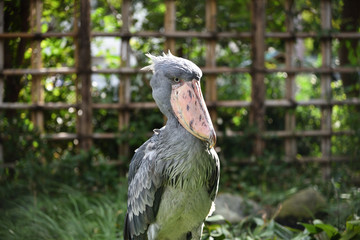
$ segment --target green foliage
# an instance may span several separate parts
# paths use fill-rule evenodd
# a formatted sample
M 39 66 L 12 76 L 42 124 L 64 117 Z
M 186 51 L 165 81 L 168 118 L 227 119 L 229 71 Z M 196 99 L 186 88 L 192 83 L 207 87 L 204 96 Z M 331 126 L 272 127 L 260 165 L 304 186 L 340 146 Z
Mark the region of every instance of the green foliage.
M 76 8 L 73 0 L 54 1 L 50 0 L 44 0 L 43 3 L 42 20 L 41 18 L 42 24 L 42 32 L 60 32 L 69 31 L 73 30 L 73 24 L 75 13 L 74 11 Z
M 42 168 L 41 165 L 46 163 L 47 159 L 51 159 L 51 151 L 46 143 L 36 131 L 31 121 L 27 118 L 26 114 L 21 114 L 19 118 L 14 118 L 9 121 L 7 118 L 3 118 L 0 122 L 0 127 L 1 137 L 7 140 L 3 142 L 4 154 L 7 158 L 3 162 L 11 164 L 16 162 L 17 166 L 16 167 L 17 170 L 21 169 L 27 173 L 24 176 L 31 187 L 35 184 L 33 180 L 41 178 L 43 176 L 38 176 L 38 170 Z M 1 182 L 13 178 L 18 178 L 21 173 L 17 171 L 11 171 L 1 167 L 0 178 Z
M 232 225 L 228 222 L 221 224 L 217 222 L 224 222 L 224 219 L 220 216 L 216 215 L 209 218 L 205 226 L 203 239 L 207 239 L 222 240 L 226 239 L 243 240 L 312 240 L 334 240 L 338 239 L 345 240 L 354 240 L 360 237 L 360 220 L 350 220 L 346 222 L 346 229 L 343 231 L 339 230 L 331 224 L 326 224 L 316 218 L 312 223 L 302 223 L 304 229 L 303 231 L 286 227 L 279 224 L 272 219 L 269 220 L 253 217 L 245 219 L 238 224 Z
M 66 38 L 54 39 L 48 38 L 42 41 L 41 40 L 42 58 L 44 63 L 43 67 L 49 68 L 51 67 L 55 68 L 56 67 L 74 67 L 75 64 L 74 55 L 75 48 L 73 38 Z M 28 52 L 31 54 L 31 51 Z
M 50 157 L 52 152 L 52 158 L 46 159 L 38 161 L 39 157 L 33 156 L 41 153 L 35 149 L 33 154 L 27 154 L 26 158 L 21 159 L 17 162 L 13 172 L 5 169 L 4 170 L 1 175 L 1 180 L 7 182 L 9 184 L 15 184 L 21 186 L 27 186 L 32 191 L 47 191 L 47 188 L 54 182 L 60 182 L 81 189 L 85 189 L 93 191 L 103 191 L 106 189 L 113 188 L 117 185 L 119 178 L 118 170 L 113 166 L 109 165 L 106 160 L 98 151 L 93 149 L 88 152 L 80 152 L 79 154 L 63 153 L 59 156 L 56 152 L 50 151 L 46 154 Z M 41 141 L 32 141 L 33 148 L 38 148 L 44 145 Z M 41 154 L 42 158 L 45 154 Z
M 34 239 L 44 240 L 53 239 L 73 240 L 74 239 L 84 239 L 103 240 L 118 239 L 122 235 L 123 221 L 126 209 L 126 187 L 122 186 L 111 192 L 107 191 L 102 194 L 90 194 L 79 191 L 75 188 L 60 184 L 52 184 L 53 190 L 51 195 L 41 193 L 36 195 L 23 196 L 15 198 L 10 201 L 1 201 L 4 208 L 0 217 L 0 238 L 11 240 Z
M 236 31 L 241 32 L 250 31 L 251 26 L 250 21 L 250 5 L 251 1 L 247 0 L 242 0 L 240 5 L 240 1 L 232 1 L 220 0 L 216 2 L 218 3 L 217 15 L 217 29 L 221 31 Z
M 315 219 L 312 224 L 310 224 L 302 223 L 302 224 L 305 228 L 305 232 L 310 238 L 308 239 L 315 239 L 320 238 L 326 240 L 331 240 L 340 239 L 345 240 L 356 239 L 360 237 L 360 221 L 358 220 L 351 220 L 346 222 L 346 228 L 344 232 L 340 232 L 338 229 L 333 226 L 329 224 L 324 224 L 321 220 Z
M 91 18 L 92 30 L 97 31 L 102 31 L 113 32 L 117 29 L 121 28 L 122 24 L 121 17 L 121 1 L 117 1 L 111 0 L 110 1 L 104 0 L 97 0 L 99 1 L 94 1 L 92 6 L 94 10 L 91 14 Z
M 5 156 L 11 159 L 5 159 L 5 163 L 14 164 L 14 168 L 1 168 L 0 177 L 0 183 L 13 187 L 19 186 L 20 188 L 25 187 L 31 191 L 47 191 L 47 187 L 54 182 L 60 182 L 81 189 L 86 189 L 94 191 L 102 191 L 105 189 L 114 188 L 117 184 L 119 178 L 118 171 L 115 167 L 108 164 L 106 159 L 97 149 L 92 149 L 88 152 L 83 152 L 77 153 L 73 151 L 73 145 L 68 146 L 68 149 L 55 148 L 43 138 L 41 138 L 39 133 L 34 129 L 33 124 L 28 120 L 26 125 L 21 121 L 14 120 L 8 123 L 5 118 L 0 125 L 0 129 L 2 133 L 1 137 L 8 140 L 3 143 Z M 2 189 L 0 190 L 4 191 L 2 196 L 11 197 L 13 193 Z

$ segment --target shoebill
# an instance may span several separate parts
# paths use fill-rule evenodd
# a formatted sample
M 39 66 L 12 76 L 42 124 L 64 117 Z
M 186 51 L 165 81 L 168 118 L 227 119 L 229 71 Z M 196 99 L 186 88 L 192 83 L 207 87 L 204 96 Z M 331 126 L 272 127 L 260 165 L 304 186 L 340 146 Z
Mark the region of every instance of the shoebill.
M 214 211 L 214 200 L 217 194 L 219 178 L 219 160 L 214 148 L 216 137 L 213 125 L 202 94 L 200 84 L 202 73 L 199 67 L 189 60 L 175 56 L 170 53 L 160 56 L 146 55 L 151 59 L 152 64 L 142 69 L 154 72 L 150 82 L 153 97 L 160 110 L 167 118 L 166 125 L 160 129 L 155 129 L 152 137 L 136 150 L 131 162 L 128 177 L 128 207 L 125 222 L 124 239 L 173 240 L 200 239 L 205 219 Z

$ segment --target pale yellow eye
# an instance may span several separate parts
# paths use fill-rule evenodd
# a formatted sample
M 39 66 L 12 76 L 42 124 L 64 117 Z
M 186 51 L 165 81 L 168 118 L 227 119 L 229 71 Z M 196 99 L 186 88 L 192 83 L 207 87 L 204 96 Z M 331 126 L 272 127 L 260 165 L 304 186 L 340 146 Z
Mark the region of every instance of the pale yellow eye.
M 180 79 L 175 77 L 174 80 L 174 82 L 179 82 L 180 80 Z

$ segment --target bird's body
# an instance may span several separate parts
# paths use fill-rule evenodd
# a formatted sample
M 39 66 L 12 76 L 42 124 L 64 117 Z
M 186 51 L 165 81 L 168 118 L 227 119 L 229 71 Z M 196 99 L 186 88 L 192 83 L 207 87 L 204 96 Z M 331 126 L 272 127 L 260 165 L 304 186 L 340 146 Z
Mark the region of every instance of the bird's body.
M 193 135 L 199 133 L 192 133 L 201 125 L 209 125 L 204 119 L 210 117 L 203 115 L 196 115 L 192 114 L 184 117 L 185 121 L 190 116 L 190 126 L 184 126 L 178 115 L 182 116 L 183 102 L 180 102 L 178 108 L 174 105 L 179 101 L 185 101 L 184 105 L 185 111 L 190 112 L 194 110 L 190 105 L 192 101 L 197 106 L 201 104 L 201 99 L 195 98 L 196 93 L 185 85 L 191 83 L 193 76 L 188 77 L 189 81 L 184 73 L 177 73 L 179 78 L 184 79 L 182 83 L 170 83 L 167 87 L 167 80 L 163 78 L 162 90 L 156 89 L 159 80 L 154 77 L 161 78 L 156 64 L 163 63 L 159 60 L 173 60 L 190 61 L 175 57 L 170 54 L 155 60 L 155 74 L 152 80 L 153 95 L 162 112 L 167 115 L 168 119 L 166 126 L 159 130 L 155 130 L 154 135 L 137 150 L 130 165 L 129 174 L 128 209 L 125 227 L 125 239 L 164 239 L 175 240 L 200 239 L 204 221 L 214 208 L 213 203 L 217 192 L 219 176 L 219 162 L 216 152 L 211 145 L 214 139 L 212 125 L 210 120 L 210 132 L 200 129 L 200 137 Z M 190 69 L 186 73 L 198 75 L 199 68 Z M 200 139 L 205 133 L 209 134 L 208 140 Z M 172 90 L 168 93 L 165 89 L 170 87 Z M 156 91 L 163 91 L 158 96 Z M 195 108 L 195 112 L 203 109 Z M 193 117 L 199 118 L 197 123 Z M 175 93 L 181 97 L 175 98 Z M 173 108 L 178 109 L 176 114 Z M 170 98 L 175 101 L 170 102 Z

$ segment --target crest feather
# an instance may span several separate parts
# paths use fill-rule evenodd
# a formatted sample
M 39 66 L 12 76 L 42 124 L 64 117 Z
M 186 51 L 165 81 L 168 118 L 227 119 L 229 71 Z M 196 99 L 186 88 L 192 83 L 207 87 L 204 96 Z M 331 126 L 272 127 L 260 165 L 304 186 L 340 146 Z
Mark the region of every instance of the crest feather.
M 150 53 L 144 54 L 151 60 L 151 64 L 140 69 L 142 71 L 153 71 L 154 73 L 154 67 L 157 62 L 164 60 L 167 58 L 169 58 L 174 57 L 171 52 L 172 51 L 168 50 L 168 54 L 167 55 L 164 51 L 162 55 L 163 56 L 157 56 L 153 55 Z

